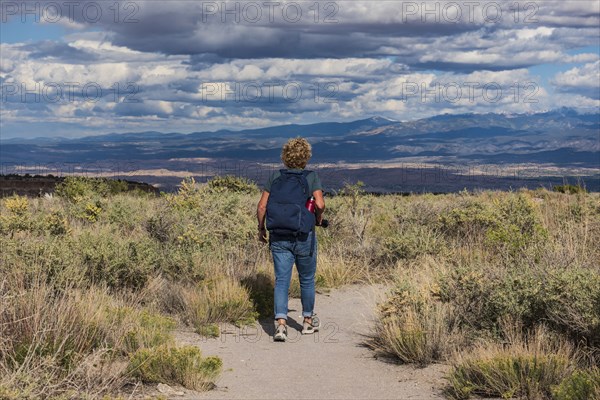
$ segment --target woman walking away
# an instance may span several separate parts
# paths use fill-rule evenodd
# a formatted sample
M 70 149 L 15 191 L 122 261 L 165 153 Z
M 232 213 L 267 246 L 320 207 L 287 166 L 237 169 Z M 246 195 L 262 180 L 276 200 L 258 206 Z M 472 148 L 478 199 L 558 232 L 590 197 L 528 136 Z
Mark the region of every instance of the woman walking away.
M 318 318 L 314 315 L 315 291 L 315 278 L 317 254 L 317 245 L 315 225 L 322 225 L 325 206 L 321 182 L 316 172 L 305 169 L 312 154 L 310 145 L 305 138 L 290 139 L 282 148 L 281 158 L 286 168 L 273 173 L 266 184 L 257 208 L 259 240 L 266 243 L 267 239 L 266 231 L 269 230 L 269 243 L 274 262 L 275 280 L 274 298 L 275 328 L 274 341 L 285 341 L 287 337 L 288 294 L 294 262 L 298 272 L 301 291 L 302 313 L 304 318 L 302 334 L 311 334 L 318 330 L 319 326 Z M 307 201 L 312 201 L 314 197 L 314 211 L 306 207 Z

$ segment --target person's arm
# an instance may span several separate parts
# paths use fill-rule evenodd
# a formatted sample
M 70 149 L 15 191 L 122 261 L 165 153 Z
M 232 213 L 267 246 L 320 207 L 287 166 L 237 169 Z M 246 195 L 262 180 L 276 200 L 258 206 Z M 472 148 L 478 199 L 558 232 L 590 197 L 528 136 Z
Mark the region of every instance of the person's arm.
M 312 193 L 315 199 L 315 209 L 316 221 L 317 225 L 321 225 L 323 219 L 323 215 L 325 208 L 325 204 L 322 190 L 316 190 Z
M 269 196 L 269 191 L 263 191 L 262 195 L 257 207 L 257 216 L 259 236 L 259 241 L 265 243 L 267 242 L 265 222 L 266 210 L 267 203 Z

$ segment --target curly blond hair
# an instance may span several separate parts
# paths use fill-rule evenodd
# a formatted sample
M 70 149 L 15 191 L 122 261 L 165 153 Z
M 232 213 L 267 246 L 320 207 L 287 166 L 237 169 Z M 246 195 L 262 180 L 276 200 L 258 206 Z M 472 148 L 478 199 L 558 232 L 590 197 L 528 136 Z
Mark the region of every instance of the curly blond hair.
M 304 169 L 312 155 L 312 148 L 310 144 L 306 139 L 299 137 L 291 139 L 289 139 L 284 145 L 282 149 L 281 158 L 285 166 L 290 169 Z

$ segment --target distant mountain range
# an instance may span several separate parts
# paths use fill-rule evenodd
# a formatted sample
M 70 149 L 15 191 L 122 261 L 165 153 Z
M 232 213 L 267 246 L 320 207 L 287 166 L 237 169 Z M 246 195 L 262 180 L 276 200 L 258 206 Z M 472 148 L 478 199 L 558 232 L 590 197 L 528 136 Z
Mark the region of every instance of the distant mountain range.
M 66 162 L 79 163 L 132 160 L 154 161 L 205 157 L 253 161 L 278 162 L 281 146 L 288 138 L 298 136 L 307 137 L 313 145 L 313 162 L 339 162 L 356 163 L 430 159 L 439 162 L 455 162 L 481 164 L 541 163 L 564 167 L 600 168 L 600 113 L 580 114 L 571 109 L 562 108 L 538 114 L 481 114 L 441 115 L 413 121 L 401 122 L 378 117 L 342 123 L 335 122 L 304 125 L 288 125 L 236 131 L 195 132 L 189 134 L 152 132 L 116 133 L 72 139 L 62 138 L 10 139 L 0 142 L 0 159 L 2 163 L 45 163 Z

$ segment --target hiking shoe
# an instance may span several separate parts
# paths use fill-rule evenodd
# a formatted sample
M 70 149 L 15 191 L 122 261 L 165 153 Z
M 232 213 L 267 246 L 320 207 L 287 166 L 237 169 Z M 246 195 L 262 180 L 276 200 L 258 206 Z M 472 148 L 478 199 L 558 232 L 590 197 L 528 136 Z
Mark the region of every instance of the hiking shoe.
M 303 327 L 302 334 L 313 334 L 313 333 L 318 331 L 320 326 L 320 321 L 318 317 L 317 318 L 315 313 L 311 318 L 311 322 L 309 322 L 305 319 L 303 323 Z
M 276 329 L 274 336 L 274 341 L 279 342 L 285 342 L 287 338 L 287 326 L 284 324 L 277 324 Z

